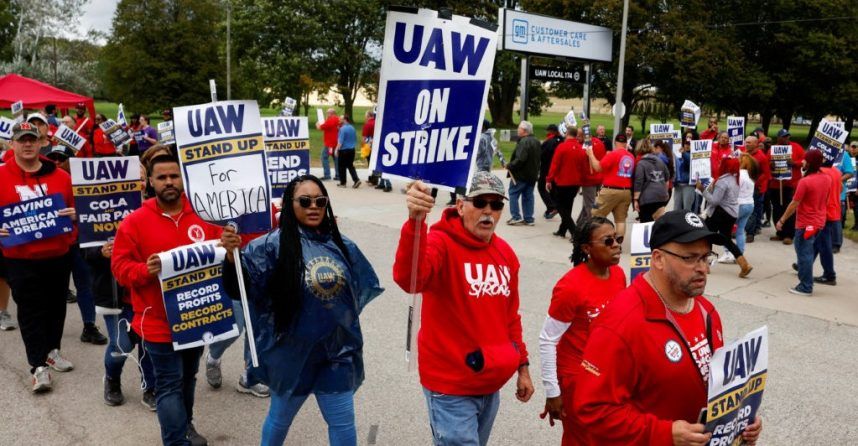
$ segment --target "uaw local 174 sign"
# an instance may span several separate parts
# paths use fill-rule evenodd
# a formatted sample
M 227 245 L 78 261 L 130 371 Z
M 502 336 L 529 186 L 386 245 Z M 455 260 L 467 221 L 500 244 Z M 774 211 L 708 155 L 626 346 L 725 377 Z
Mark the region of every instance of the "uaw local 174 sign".
M 141 177 L 140 161 L 138 157 L 118 157 L 84 158 L 73 157 L 69 159 L 72 179 L 72 185 L 78 222 L 79 240 L 81 247 L 100 246 L 115 236 L 119 223 L 129 214 L 141 206 L 143 183 Z
M 834 122 L 822 120 L 818 126 L 809 145 L 808 150 L 815 149 L 820 150 L 823 154 L 825 161 L 832 162 L 836 159 L 843 146 L 848 134 L 844 127 L 838 125 Z
M 691 163 L 690 180 L 693 185 L 699 180 L 706 184 L 711 180 L 711 164 L 712 144 L 712 140 L 691 140 Z
M 239 232 L 246 233 L 267 231 L 271 228 L 270 193 L 268 184 L 260 115 L 256 101 L 243 100 L 239 101 L 225 101 L 174 108 L 174 127 L 178 154 L 181 165 L 186 193 L 194 210 L 203 219 L 221 226 L 232 223 L 237 225 Z
M 158 254 L 161 262 L 160 282 L 174 349 L 178 350 L 196 347 L 226 339 L 237 337 L 239 332 L 234 316 L 231 299 L 225 292 L 222 279 L 222 267 L 226 252 L 224 248 L 216 246 L 219 242 L 214 240 L 180 247 Z
M 768 344 L 767 325 L 747 334 L 738 340 L 715 351 L 711 359 L 706 414 L 705 431 L 712 433 L 709 446 L 729 446 L 742 444 L 741 434 L 744 429 L 754 422 L 761 404 L 767 378 Z
M 27 200 L 0 207 L 0 227 L 8 230 L 9 235 L 5 237 L 0 237 L 0 244 L 7 248 L 45 239 L 73 232 L 73 225 L 71 219 L 66 216 L 59 216 L 59 211 L 67 207 L 61 194 L 57 193 Z
M 280 199 L 289 182 L 299 176 L 308 174 L 310 167 L 308 117 L 276 117 L 262 119 L 264 135 L 268 174 L 271 187 L 272 198 L 276 201 Z
M 382 172 L 383 176 L 404 179 L 418 179 L 442 189 L 468 188 L 474 164 L 472 160 L 478 144 L 495 54 L 497 37 L 496 26 L 460 16 L 440 17 L 436 11 L 425 9 L 390 8 L 387 16 L 379 88 L 379 103 L 370 169 Z
M 651 233 L 654 222 L 638 223 L 633 224 L 632 228 L 630 246 L 631 251 L 630 262 L 630 281 L 634 280 L 637 275 L 647 272 L 650 268 L 651 255 L 651 250 L 649 243 Z

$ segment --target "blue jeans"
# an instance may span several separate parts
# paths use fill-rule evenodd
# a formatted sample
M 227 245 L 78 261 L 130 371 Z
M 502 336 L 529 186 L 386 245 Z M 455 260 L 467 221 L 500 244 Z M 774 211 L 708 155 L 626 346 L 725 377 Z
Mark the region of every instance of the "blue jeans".
M 836 279 L 836 274 L 834 267 L 833 246 L 832 244 L 835 227 L 840 227 L 840 221 L 827 221 L 825 227 L 817 233 L 814 245 L 814 262 L 818 254 L 823 270 L 823 277 L 827 279 Z
M 252 363 L 245 326 L 244 311 L 240 300 L 233 300 L 232 303 L 234 315 L 240 332 L 244 332 L 244 352 L 245 374 L 246 382 L 247 386 L 252 386 L 260 382 L 257 376 L 257 368 L 252 367 Z M 239 337 L 227 339 L 209 345 L 209 354 L 213 359 L 220 360 L 224 353 Z
M 333 160 L 334 179 L 337 180 L 339 179 L 338 173 L 338 169 L 337 156 L 328 154 L 329 148 L 332 152 L 334 148 L 323 147 L 321 154 L 321 160 L 323 171 L 323 179 L 331 179 L 330 173 L 331 167 L 329 159 Z
M 119 380 L 126 360 L 126 356 L 114 356 L 114 354 L 130 353 L 137 345 L 138 360 L 142 369 L 143 378 L 142 389 L 154 388 L 155 380 L 153 367 L 150 355 L 144 354 L 142 346 L 131 342 L 128 332 L 129 324 L 133 317 L 133 310 L 130 304 L 123 304 L 122 313 L 115 315 L 103 315 L 109 341 L 104 355 L 105 375 L 112 380 Z
M 687 184 L 675 184 L 673 200 L 674 200 L 674 210 L 692 211 L 696 195 L 694 186 Z
M 154 368 L 155 378 L 157 417 L 160 424 L 162 441 L 165 446 L 172 446 L 176 445 L 189 446 L 190 442 L 185 438 L 193 416 L 194 395 L 196 378 L 203 347 L 174 351 L 171 342 L 160 343 L 145 341 L 144 345 L 146 353 L 151 357 Z
M 760 193 L 758 190 L 755 190 L 753 195 L 754 199 L 754 209 L 746 227 L 746 234 L 753 235 L 762 229 L 762 225 L 764 210 L 765 194 Z
M 83 258 L 79 245 L 76 244 L 71 247 L 72 257 L 72 278 L 76 290 L 77 302 L 83 323 L 94 323 L 96 314 L 95 311 L 94 300 L 91 289 L 91 278 L 89 266 Z
M 737 222 L 736 239 L 736 243 L 740 251 L 744 253 L 745 249 L 747 225 L 754 212 L 754 204 L 743 204 L 739 206 Z
M 351 446 L 357 444 L 354 407 L 354 391 L 326 394 L 314 394 L 324 419 L 328 426 L 329 444 L 333 446 Z M 272 393 L 269 411 L 263 425 L 261 440 L 261 446 L 279 446 L 283 444 L 293 420 L 309 395 L 280 395 Z
M 500 401 L 499 392 L 481 396 L 462 396 L 441 394 L 424 388 L 424 393 L 427 403 L 434 446 L 485 446 L 488 441 Z
M 509 191 L 510 211 L 513 219 L 520 220 L 522 217 L 519 205 L 519 198 L 521 198 L 521 203 L 524 213 L 524 221 L 529 222 L 534 222 L 534 194 L 535 182 L 530 182 L 518 181 L 514 184 L 510 184 Z
M 813 276 L 814 246 L 815 242 L 821 231 L 806 240 L 804 237 L 804 229 L 795 229 L 793 243 L 795 248 L 797 259 L 799 283 L 796 287 L 799 291 L 810 293 L 813 291 Z

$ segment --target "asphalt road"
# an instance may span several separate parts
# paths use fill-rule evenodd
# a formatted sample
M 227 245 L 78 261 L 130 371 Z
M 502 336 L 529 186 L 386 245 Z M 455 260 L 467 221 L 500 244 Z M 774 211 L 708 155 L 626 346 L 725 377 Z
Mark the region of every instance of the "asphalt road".
M 797 280 L 790 267 L 795 255 L 792 247 L 768 241 L 769 229 L 748 248 L 747 256 L 755 267 L 749 279 L 738 279 L 736 265 L 714 266 L 707 289 L 724 320 L 727 340 L 766 324 L 771 335 L 769 377 L 763 403 L 764 430 L 760 445 L 853 445 L 858 432 L 854 371 L 858 366 L 858 353 L 853 345 L 858 337 L 858 307 L 855 290 L 858 286 L 858 249 L 849 240 L 836 258 L 839 284 L 835 287 L 817 287 L 816 295 L 806 299 L 785 292 Z M 386 194 L 367 187 L 340 189 L 328 183 L 342 232 L 357 242 L 374 266 L 387 290 L 361 314 L 365 340 L 366 381 L 355 396 L 359 444 L 398 445 L 429 445 L 430 437 L 425 404 L 416 372 L 408 371 L 404 358 L 407 305 L 411 298 L 392 282 L 391 269 L 400 227 L 406 217 L 403 196 L 396 192 Z M 83 344 L 78 339 L 82 326 L 76 306 L 69 305 L 62 353 L 76 365 L 71 373 L 54 373 L 54 391 L 44 395 L 32 395 L 29 390 L 29 375 L 19 331 L 0 332 L 0 445 L 159 445 L 158 419 L 140 405 L 139 374 L 130 361 L 122 378 L 127 404 L 109 408 L 102 401 L 103 347 Z M 536 395 L 527 405 L 515 401 L 512 381 L 502 391 L 502 402 L 489 444 L 496 445 L 559 445 L 561 430 L 537 418 L 545 399 L 539 375 L 537 337 L 547 310 L 552 286 L 570 266 L 568 259 L 572 246 L 550 235 L 558 223 L 538 219 L 535 227 L 509 227 L 501 223 L 498 232 L 514 247 L 521 261 L 521 313 L 525 336 L 530 352 Z M 197 429 L 214 445 L 257 445 L 269 401 L 237 393 L 234 389 L 241 367 L 241 349 L 232 347 L 223 360 L 224 386 L 219 391 L 208 388 L 201 370 L 196 391 L 195 418 Z M 312 397 L 296 418 L 286 445 L 327 445 L 326 426 Z M 441 212 L 434 212 L 429 221 L 437 219 Z M 446 201 L 446 194 L 441 193 L 438 202 Z

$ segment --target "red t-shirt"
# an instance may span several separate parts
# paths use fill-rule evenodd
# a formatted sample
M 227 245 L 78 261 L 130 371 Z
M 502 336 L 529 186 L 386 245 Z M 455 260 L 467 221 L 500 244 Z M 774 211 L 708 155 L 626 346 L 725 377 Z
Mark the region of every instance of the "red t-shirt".
M 633 155 L 624 147 L 622 148 L 616 148 L 612 151 L 608 153 L 601 159 L 600 164 L 604 176 L 602 184 L 609 187 L 631 189 L 635 163 Z
M 720 166 L 723 159 L 728 157 L 732 154 L 733 150 L 729 144 L 723 147 L 717 143 L 713 143 L 712 147 L 712 151 L 710 159 L 711 161 L 711 174 L 713 179 L 719 178 L 720 174 Z
M 768 184 L 771 179 L 771 171 L 770 160 L 767 154 L 763 150 L 759 149 L 750 155 L 756 160 L 758 168 L 759 174 L 758 178 L 755 180 L 755 184 L 760 193 L 765 193 L 768 189 Z
M 336 116 L 329 117 L 321 124 L 320 128 L 323 132 L 323 142 L 326 148 L 336 148 L 338 141 L 338 134 L 340 123 L 340 119 Z
M 591 324 L 598 316 L 612 298 L 626 287 L 626 277 L 623 269 L 616 265 L 609 268 L 609 278 L 601 279 L 593 275 L 585 264 L 580 264 L 565 274 L 554 287 L 552 298 L 548 312 L 549 316 L 561 322 L 572 323 L 560 340 L 557 347 L 557 376 L 569 375 L 580 371 L 581 356 L 589 334 Z
M 583 186 L 597 186 L 602 184 L 603 179 L 603 175 L 601 172 L 597 172 L 590 166 L 588 158 L 584 164 L 582 182 Z M 592 148 L 595 158 L 601 161 L 605 156 L 607 152 L 605 145 L 599 138 L 592 138 Z
M 799 201 L 796 213 L 796 229 L 804 229 L 811 226 L 818 230 L 824 227 L 826 222 L 826 218 L 828 199 L 831 189 L 831 177 L 822 173 L 816 173 L 805 176 L 799 181 L 792 201 Z
M 708 384 L 712 351 L 707 338 L 706 331 L 705 320 L 699 304 L 695 301 L 694 309 L 687 314 L 682 314 L 671 311 L 671 315 L 673 316 L 683 333 L 682 333 L 691 352 L 692 358 L 697 366 L 701 374 L 701 379 Z
M 792 170 L 792 178 L 789 180 L 784 180 L 782 185 L 795 189 L 802 176 L 801 169 L 803 159 L 804 161 L 805 152 L 804 148 L 798 143 L 790 141 L 789 144 L 792 148 L 792 159 L 793 163 Z M 771 180 L 769 184 L 769 189 L 781 189 L 781 181 L 777 180 Z
M 842 176 L 839 170 L 833 167 L 824 167 L 820 170 L 832 179 L 832 183 L 828 199 L 826 217 L 826 222 L 835 221 L 840 221 L 841 217 L 841 212 L 840 197 L 843 185 L 841 179 Z
M 547 182 L 563 187 L 572 186 L 581 186 L 583 182 L 584 169 L 589 169 L 589 160 L 587 154 L 576 139 L 572 138 L 568 138 L 556 147 L 546 179 Z

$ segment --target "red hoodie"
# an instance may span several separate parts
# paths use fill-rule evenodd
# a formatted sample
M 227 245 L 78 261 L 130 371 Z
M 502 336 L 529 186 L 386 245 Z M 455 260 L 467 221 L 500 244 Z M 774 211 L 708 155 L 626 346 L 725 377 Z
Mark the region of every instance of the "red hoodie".
M 423 292 L 421 327 L 418 335 L 419 369 L 422 385 L 431 391 L 454 395 L 485 395 L 498 391 L 529 358 L 523 340 L 519 304 L 518 282 L 519 262 L 511 247 L 496 234 L 487 242 L 480 241 L 466 230 L 455 208 L 448 208 L 427 234 L 427 224 L 421 223 L 417 283 L 415 292 Z M 393 270 L 394 281 L 405 291 L 409 292 L 414 235 L 417 229 L 414 218 L 403 224 Z M 478 373 L 466 365 L 466 356 L 478 349 L 482 350 L 485 360 L 484 368 Z
M 339 117 L 335 116 L 328 117 L 320 126 L 320 128 L 323 132 L 323 142 L 326 148 L 336 148 L 338 143 L 338 134 L 340 123 Z
M 15 160 L 12 150 L 4 154 L 5 164 L 0 165 L 0 207 L 18 202 L 57 193 L 62 194 L 66 207 L 74 207 L 74 200 L 72 191 L 70 175 L 57 167 L 53 161 L 41 156 L 42 167 L 37 172 L 29 173 L 22 170 Z M 40 240 L 9 248 L 2 248 L 3 255 L 8 258 L 23 259 L 42 259 L 59 257 L 67 253 L 77 238 L 77 231 L 71 233 Z
M 611 301 L 592 326 L 581 364 L 583 371 L 578 374 L 574 398 L 574 411 L 586 427 L 595 445 L 672 445 L 672 423 L 676 420 L 685 420 L 690 423 L 696 423 L 701 409 L 707 405 L 708 387 L 699 370 L 697 360 L 707 369 L 711 353 L 723 346 L 721 319 L 713 305 L 702 296 L 698 296 L 693 310 L 687 317 L 699 317 L 701 329 L 705 320 L 709 320 L 709 333 L 686 333 L 696 348 L 709 339 L 709 357 L 705 356 L 705 348 L 693 349 L 704 356 L 693 359 L 692 350 L 666 317 L 666 308 L 644 276 L 640 275 Z
M 195 213 L 186 197 L 182 194 L 183 211 L 173 218 L 160 210 L 155 198 L 146 200 L 140 208 L 126 217 L 118 228 L 114 244 L 111 266 L 112 271 L 119 284 L 129 289 L 134 313 L 132 327 L 137 334 L 151 342 L 171 342 L 171 332 L 165 310 L 160 286 L 157 276 L 148 273 L 146 262 L 151 255 L 167 251 L 177 247 L 205 240 L 218 239 L 222 232 L 221 228 L 204 221 Z
M 576 186 L 581 186 L 583 183 L 585 172 L 589 172 L 589 159 L 586 153 L 576 138 L 567 138 L 556 147 L 549 171 L 546 177 L 546 182 L 551 183 L 561 187 Z

